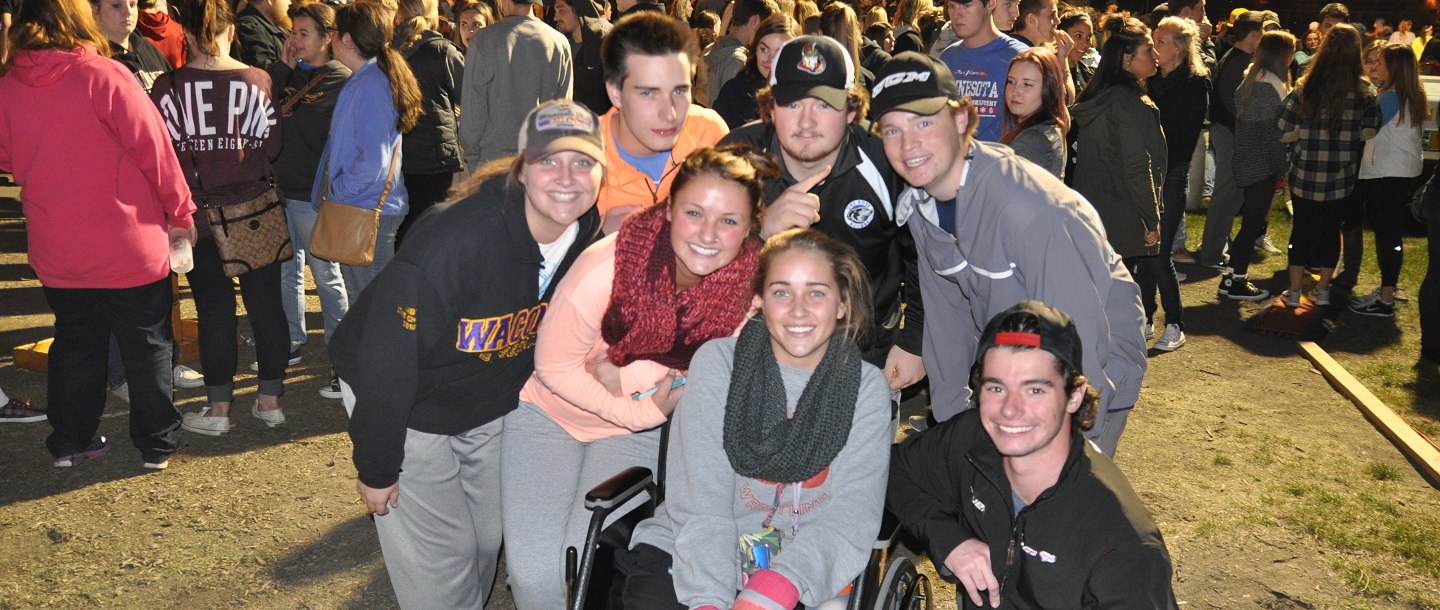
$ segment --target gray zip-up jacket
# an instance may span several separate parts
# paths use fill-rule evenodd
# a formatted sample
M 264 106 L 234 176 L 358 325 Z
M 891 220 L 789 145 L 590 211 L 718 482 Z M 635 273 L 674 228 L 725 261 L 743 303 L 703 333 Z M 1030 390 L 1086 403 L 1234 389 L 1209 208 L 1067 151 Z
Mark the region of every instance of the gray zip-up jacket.
M 1082 338 L 1084 375 L 1100 393 L 1099 414 L 1087 436 L 1098 437 L 1107 413 L 1129 409 L 1136 404 L 1146 366 L 1146 347 L 1142 332 L 1144 318 L 1139 289 L 1106 239 L 1103 227 L 1092 205 L 1057 178 L 1026 162 L 1002 145 L 972 141 L 969 159 L 956 197 L 956 237 L 939 228 L 935 200 L 922 189 L 907 188 L 897 206 L 897 221 L 909 228 L 915 240 L 920 266 L 920 286 L 927 311 L 923 352 L 935 418 L 943 421 L 971 407 L 969 378 L 980 336 L 991 317 L 1025 299 L 1038 300 L 1071 314 Z
M 510 16 L 476 33 L 466 53 L 462 93 L 463 103 L 459 126 L 459 137 L 467 167 L 472 171 L 485 162 L 517 153 L 520 129 L 529 111 L 543 102 L 572 96 L 573 61 L 570 40 L 543 22 L 531 16 Z
M 684 395 L 674 414 L 667 460 L 666 499 L 653 517 L 636 526 L 630 545 L 648 544 L 672 555 L 676 599 L 688 609 L 709 605 L 729 609 L 741 588 L 738 536 L 760 531 L 777 500 L 775 483 L 740 476 L 731 466 L 723 445 L 725 409 L 730 385 L 736 338 L 710 340 L 694 354 Z M 769 566 L 798 589 L 800 602 L 812 607 L 836 596 L 863 570 L 880 527 L 894 426 L 890 422 L 890 387 L 877 367 L 862 363 L 860 386 L 847 443 L 826 469 L 800 485 L 786 484 L 771 524 L 785 533 L 782 547 Z M 781 365 L 787 406 L 794 409 L 810 377 L 809 372 Z

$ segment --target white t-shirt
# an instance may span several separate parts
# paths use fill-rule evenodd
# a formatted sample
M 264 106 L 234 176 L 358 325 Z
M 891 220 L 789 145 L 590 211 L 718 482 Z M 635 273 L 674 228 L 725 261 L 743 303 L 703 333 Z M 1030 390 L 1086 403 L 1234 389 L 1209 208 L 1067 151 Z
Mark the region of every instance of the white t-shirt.
M 539 244 L 540 249 L 543 259 L 538 277 L 539 296 L 541 299 L 548 288 L 555 273 L 578 235 L 578 223 L 571 223 L 557 240 L 548 244 Z

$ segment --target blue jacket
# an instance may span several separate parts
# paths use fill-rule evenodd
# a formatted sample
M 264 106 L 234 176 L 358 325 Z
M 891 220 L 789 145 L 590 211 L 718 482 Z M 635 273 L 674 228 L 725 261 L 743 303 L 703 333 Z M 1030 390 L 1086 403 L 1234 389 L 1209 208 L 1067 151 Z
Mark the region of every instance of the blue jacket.
M 386 198 L 381 214 L 387 216 L 404 216 L 408 211 L 408 195 L 401 175 L 403 156 L 395 152 L 402 142 L 398 126 L 398 114 L 394 105 L 389 82 L 375 60 L 371 59 L 351 76 L 339 94 L 331 121 L 330 135 L 325 150 L 325 156 L 319 172 L 329 172 L 329 199 L 344 204 L 373 209 L 377 204 L 384 189 L 391 159 L 395 155 L 395 166 L 392 188 Z M 326 174 L 317 172 L 311 197 L 317 209 L 326 194 L 319 192 Z

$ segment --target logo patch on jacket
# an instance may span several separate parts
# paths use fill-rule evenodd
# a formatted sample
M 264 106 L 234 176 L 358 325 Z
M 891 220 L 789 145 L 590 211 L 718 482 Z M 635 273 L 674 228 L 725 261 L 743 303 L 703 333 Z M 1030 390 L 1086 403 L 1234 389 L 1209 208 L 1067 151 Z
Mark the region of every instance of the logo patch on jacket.
M 844 214 L 844 219 L 848 226 L 855 229 L 862 229 L 868 226 L 872 221 L 875 215 L 874 205 L 868 201 L 861 199 L 854 200 L 847 204 Z
M 412 307 L 397 307 L 397 313 L 400 317 L 402 326 L 404 329 L 412 331 L 416 330 L 416 309 Z
M 492 354 L 501 357 L 511 357 L 533 346 L 538 327 L 545 312 L 548 308 L 548 303 L 541 303 L 535 307 L 500 316 L 480 319 L 459 319 L 456 349 L 462 352 L 478 354 L 481 358 L 488 361 Z

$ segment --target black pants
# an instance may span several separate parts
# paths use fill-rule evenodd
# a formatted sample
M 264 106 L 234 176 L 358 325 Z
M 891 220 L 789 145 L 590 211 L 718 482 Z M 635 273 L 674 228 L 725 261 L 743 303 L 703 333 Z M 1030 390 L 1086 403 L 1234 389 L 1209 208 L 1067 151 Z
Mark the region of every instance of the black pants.
M 1381 286 L 1393 287 L 1397 285 L 1403 262 L 1403 228 L 1414 178 L 1387 177 L 1357 181 L 1355 207 L 1362 208 L 1374 232 L 1377 261 L 1381 275 Z M 1347 272 L 1351 270 L 1351 236 L 1348 223 L 1345 235 L 1345 263 Z M 1355 257 L 1360 258 L 1360 243 L 1358 238 Z M 1357 259 L 1354 269 L 1358 272 L 1359 264 Z M 1357 221 L 1356 228 L 1361 229 Z
M 237 359 L 236 335 L 238 323 L 236 311 L 235 280 L 225 275 L 215 240 L 208 236 L 200 239 L 194 247 L 195 267 L 187 276 L 192 292 L 198 316 L 200 356 L 209 400 L 213 402 L 232 402 Z M 289 355 L 289 332 L 280 294 L 280 263 L 276 262 L 238 276 L 241 295 L 254 333 L 258 366 L 259 393 L 271 396 L 283 395 L 283 383 Z
M 1289 246 L 1288 265 L 1295 266 L 1335 269 L 1340 255 L 1340 232 L 1346 207 L 1352 205 L 1350 198 L 1327 201 L 1318 201 L 1292 196 L 1292 204 L 1294 215 Z
M 1243 200 L 1241 212 L 1241 226 L 1232 243 L 1241 245 L 1230 249 L 1230 266 L 1234 274 L 1242 276 L 1248 275 L 1248 268 L 1254 253 L 1253 243 L 1265 232 L 1268 217 L 1275 191 L 1275 186 L 1280 176 L 1276 175 L 1243 187 Z
M 1139 286 L 1147 321 L 1153 321 L 1156 310 L 1155 294 L 1158 290 L 1160 297 L 1160 306 L 1164 308 L 1166 325 L 1174 324 L 1184 330 L 1183 311 L 1178 283 L 1169 247 L 1162 247 L 1160 255 L 1128 257 L 1121 259 Z M 1173 231 L 1171 231 L 1172 239 L 1168 241 L 1173 245 Z M 1162 237 L 1162 246 L 1166 245 Z
M 172 402 L 171 292 L 168 277 L 154 283 L 126 289 L 84 289 L 43 287 L 46 298 L 55 315 L 55 337 L 48 356 L 48 418 L 53 430 L 45 444 L 54 458 L 74 454 L 90 443 L 98 429 L 106 398 L 105 388 L 110 337 L 115 336 L 129 382 L 131 439 L 146 461 L 159 462 L 176 451 L 180 414 Z
M 1418 297 L 1419 318 L 1421 330 L 1421 352 L 1424 357 L 1436 362 L 1440 362 L 1440 180 L 1432 178 L 1431 182 L 1425 193 L 1423 202 L 1428 236 L 1427 245 L 1429 260 L 1427 268 Z
M 427 210 L 437 203 L 445 201 L 454 179 L 454 172 L 437 174 L 418 174 L 404 173 L 403 177 L 409 200 L 409 210 L 407 216 L 398 229 L 396 239 L 396 249 L 398 250 L 410 226 Z
M 670 572 L 673 564 L 673 557 L 658 548 L 647 544 L 639 544 L 633 550 L 617 554 L 617 571 L 624 586 L 622 596 L 624 609 L 684 610 L 685 606 L 681 605 L 676 598 L 673 576 Z

